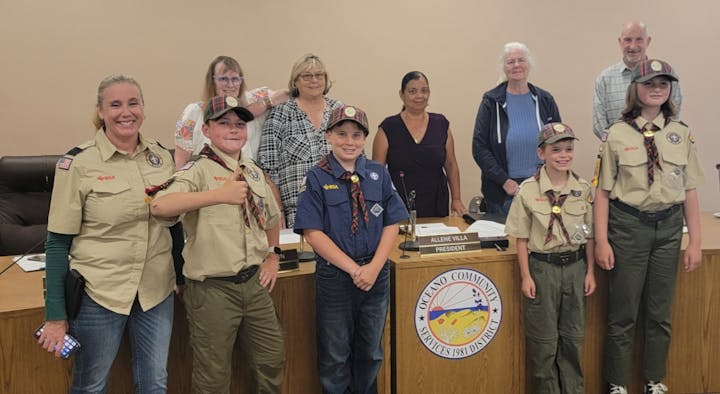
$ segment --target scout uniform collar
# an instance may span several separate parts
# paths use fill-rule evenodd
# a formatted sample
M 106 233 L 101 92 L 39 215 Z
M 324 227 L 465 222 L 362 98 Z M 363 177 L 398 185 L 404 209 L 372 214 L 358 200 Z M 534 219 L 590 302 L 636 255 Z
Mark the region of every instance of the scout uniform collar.
M 553 236 L 553 227 L 556 221 L 557 221 L 563 235 L 570 244 L 572 242 L 568 232 L 563 222 L 562 213 L 562 207 L 567 198 L 570 194 L 576 195 L 578 191 L 581 191 L 577 176 L 572 171 L 568 171 L 568 178 L 566 183 L 559 193 L 555 193 L 553 186 L 545 170 L 545 165 L 539 169 L 534 178 L 538 181 L 540 187 L 540 191 L 546 195 L 551 208 L 550 218 L 545 239 L 545 244 L 551 241 Z
M 349 184 L 350 196 L 352 208 L 351 211 L 352 215 L 351 220 L 351 233 L 355 234 L 360 226 L 360 220 L 361 212 L 363 219 L 367 224 L 369 217 L 365 202 L 364 195 L 361 186 L 361 182 L 365 177 L 365 159 L 362 155 L 356 159 L 355 168 L 355 172 L 346 171 L 337 161 L 334 157 L 331 152 L 317 164 L 319 168 L 336 178 L 340 179 Z
M 535 176 L 535 178 L 538 182 L 541 193 L 545 193 L 548 191 L 554 191 L 554 187 L 547 174 L 545 168 L 544 164 L 538 171 Z M 568 179 L 565 185 L 560 192 L 560 194 L 567 194 L 577 190 L 582 190 L 582 187 L 578 180 L 578 176 L 573 171 L 569 171 Z
M 96 132 L 95 139 L 96 145 L 100 153 L 101 159 L 105 161 L 109 160 L 116 152 L 122 154 L 108 138 L 104 130 L 101 129 Z M 129 153 L 129 157 L 134 157 L 137 153 L 142 152 L 150 147 L 152 144 L 139 133 L 138 136 L 138 144 L 134 152 Z

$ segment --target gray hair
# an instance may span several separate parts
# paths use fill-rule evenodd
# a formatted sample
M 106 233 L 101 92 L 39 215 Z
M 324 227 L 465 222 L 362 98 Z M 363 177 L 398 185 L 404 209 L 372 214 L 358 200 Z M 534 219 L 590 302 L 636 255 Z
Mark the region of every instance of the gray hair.
M 523 53 L 527 61 L 529 71 L 533 68 L 535 64 L 534 59 L 530 52 L 529 48 L 523 43 L 519 42 L 509 42 L 504 45 L 503 50 L 499 59 L 499 65 L 500 77 L 499 81 L 502 82 L 508 79 L 505 75 L 504 70 L 505 61 L 510 52 L 519 51 Z

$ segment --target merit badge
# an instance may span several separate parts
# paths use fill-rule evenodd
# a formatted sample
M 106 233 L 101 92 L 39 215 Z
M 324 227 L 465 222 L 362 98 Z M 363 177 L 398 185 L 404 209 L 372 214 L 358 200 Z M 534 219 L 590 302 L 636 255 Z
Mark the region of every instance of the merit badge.
M 375 203 L 371 208 L 370 211 L 374 216 L 379 217 L 379 216 L 384 210 L 384 209 L 379 203 Z
M 669 142 L 673 144 L 679 144 L 681 141 L 681 137 L 675 132 L 671 132 L 667 134 L 666 137 Z
M 584 234 L 580 231 L 575 230 L 577 231 L 573 233 L 572 238 L 575 241 L 579 243 L 580 242 L 584 239 Z
M 354 183 L 355 183 L 359 182 L 359 176 L 357 174 L 353 174 L 350 178 L 351 182 Z
M 257 181 L 259 180 L 259 176 L 257 172 L 253 168 L 249 168 L 249 173 L 253 180 Z
M 561 211 L 561 207 L 557 205 L 554 205 L 552 208 L 552 213 L 557 214 L 559 214 Z
M 352 117 L 356 116 L 356 112 L 355 108 L 351 107 L 346 107 L 344 110 L 344 112 L 345 116 Z
M 162 159 L 158 155 L 151 151 L 149 151 L 146 155 L 146 159 L 151 166 L 156 168 L 161 166 L 162 164 Z
M 561 133 L 565 131 L 565 126 L 561 124 L 555 124 L 553 127 L 553 128 L 556 132 Z
M 575 197 L 580 197 L 582 193 L 580 190 L 571 190 L 571 194 Z
M 377 181 L 379 178 L 379 174 L 373 171 L 372 173 L 371 171 L 369 175 L 371 179 Z
M 650 66 L 652 70 L 657 72 L 662 70 L 662 65 L 660 62 L 656 61 L 652 61 Z
M 225 101 L 228 106 L 231 107 L 236 107 L 238 106 L 238 102 L 236 98 L 232 96 L 227 96 Z

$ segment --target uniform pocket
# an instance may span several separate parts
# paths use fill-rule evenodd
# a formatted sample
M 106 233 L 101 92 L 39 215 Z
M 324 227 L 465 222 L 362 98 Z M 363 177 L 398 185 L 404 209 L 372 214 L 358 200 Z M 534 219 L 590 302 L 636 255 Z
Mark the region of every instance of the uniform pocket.
M 144 201 L 144 196 L 134 192 L 131 188 L 128 182 L 121 179 L 115 179 L 108 181 L 98 181 L 92 186 L 92 190 L 86 197 L 84 214 L 88 221 L 114 225 L 134 220 L 138 220 L 141 216 L 150 214 Z M 141 206 L 146 208 L 143 210 L 139 209 Z

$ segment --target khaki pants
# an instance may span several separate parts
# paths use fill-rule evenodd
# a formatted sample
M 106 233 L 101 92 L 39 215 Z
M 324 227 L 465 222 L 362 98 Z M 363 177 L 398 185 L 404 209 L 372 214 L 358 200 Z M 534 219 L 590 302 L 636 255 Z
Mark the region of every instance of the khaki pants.
M 641 315 L 645 323 L 644 374 L 646 380 L 661 381 L 666 375 L 666 367 L 671 331 L 670 311 L 673 298 L 682 237 L 683 211 L 679 210 L 666 219 L 653 223 L 643 223 L 636 217 L 618 209 L 611 204 L 609 213 L 608 236 L 615 258 L 615 267 L 609 274 L 608 325 L 605 347 L 604 368 L 606 381 L 624 386 L 629 383 L 631 375 L 633 337 L 639 308 L 643 300 L 645 308 Z
M 203 282 L 187 280 L 185 292 L 185 299 L 193 358 L 192 393 L 229 393 L 231 372 L 232 355 L 236 338 L 240 340 L 247 362 L 247 368 L 251 370 L 257 384 L 256 393 L 280 393 L 283 378 L 284 348 L 283 334 L 272 301 L 266 288 L 260 286 L 257 273 L 246 282 L 239 284 L 218 280 L 208 279 Z
M 530 272 L 536 286 L 536 299 L 524 298 L 526 350 L 532 371 L 535 393 L 553 394 L 558 393 L 584 393 L 584 380 L 580 362 L 585 329 L 584 296 L 584 280 L 587 267 L 585 259 L 563 266 L 541 261 L 529 256 Z

